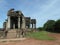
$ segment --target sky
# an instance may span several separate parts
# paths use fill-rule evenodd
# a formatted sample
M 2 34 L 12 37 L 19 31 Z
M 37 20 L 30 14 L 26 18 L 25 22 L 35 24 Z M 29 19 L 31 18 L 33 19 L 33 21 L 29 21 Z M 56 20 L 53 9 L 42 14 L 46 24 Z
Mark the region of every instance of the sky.
M 23 11 L 21 12 L 25 15 L 23 16 L 30 17 L 32 18 L 30 19 L 36 19 L 37 23 L 37 25 L 36 23 L 37 27 L 42 27 L 46 21 L 51 20 L 56 20 L 60 19 L 60 0 L 0 0 L 0 28 L 4 27 L 3 26 L 3 21 L 4 23 L 5 19 L 7 19 L 7 13 L 9 9 L 14 8 L 16 10 L 18 10 Z

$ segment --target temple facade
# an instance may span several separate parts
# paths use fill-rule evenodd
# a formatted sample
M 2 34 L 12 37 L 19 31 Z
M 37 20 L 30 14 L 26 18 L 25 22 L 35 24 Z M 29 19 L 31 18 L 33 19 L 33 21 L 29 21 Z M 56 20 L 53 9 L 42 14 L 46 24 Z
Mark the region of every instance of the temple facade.
M 13 9 L 11 9 L 8 11 L 7 18 L 3 24 L 3 28 L 7 30 L 10 29 L 23 29 L 27 28 L 28 29 L 33 28 L 31 29 L 36 29 L 36 19 L 32 19 L 29 17 L 25 17 L 23 13 L 20 11 L 16 11 Z
M 3 24 L 3 29 L 1 29 L 0 34 L 0 38 L 10 38 L 8 39 L 12 38 L 16 38 L 25 37 L 28 31 L 29 32 L 33 31 L 31 32 L 36 31 L 36 19 L 31 19 L 31 17 L 25 17 L 23 13 L 22 12 L 18 10 L 18 11 L 13 10 L 15 9 L 10 9 L 9 11 L 8 9 L 7 18 Z

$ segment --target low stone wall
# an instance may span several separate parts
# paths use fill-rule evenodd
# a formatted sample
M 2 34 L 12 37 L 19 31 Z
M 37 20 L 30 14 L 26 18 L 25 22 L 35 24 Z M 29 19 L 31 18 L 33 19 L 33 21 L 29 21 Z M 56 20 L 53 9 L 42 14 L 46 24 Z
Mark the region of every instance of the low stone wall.
M 8 30 L 7 34 L 5 31 L 0 31 L 0 38 L 9 38 L 7 39 L 14 38 L 19 38 L 24 36 L 25 34 L 25 32 L 21 30 L 17 29 L 10 29 L 12 30 Z
M 35 32 L 35 28 L 34 30 L 32 29 L 11 29 L 9 30 L 7 31 L 9 32 L 4 31 L 0 31 L 0 38 L 15 38 L 26 37 L 24 36 L 28 33 L 27 32 L 29 33 L 30 32 Z

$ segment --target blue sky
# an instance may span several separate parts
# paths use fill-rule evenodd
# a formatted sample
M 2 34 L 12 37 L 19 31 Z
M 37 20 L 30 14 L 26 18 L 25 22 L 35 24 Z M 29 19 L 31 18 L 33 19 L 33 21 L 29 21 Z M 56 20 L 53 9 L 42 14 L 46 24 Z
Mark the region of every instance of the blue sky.
M 44 23 L 48 20 L 56 20 L 60 19 L 60 0 L 0 0 L 0 28 L 4 27 L 3 26 L 3 23 L 7 17 L 7 13 L 9 9 L 14 8 L 16 10 L 21 10 L 23 12 L 24 16 L 29 16 L 27 17 L 35 18 L 37 21 L 37 27 L 42 27 Z

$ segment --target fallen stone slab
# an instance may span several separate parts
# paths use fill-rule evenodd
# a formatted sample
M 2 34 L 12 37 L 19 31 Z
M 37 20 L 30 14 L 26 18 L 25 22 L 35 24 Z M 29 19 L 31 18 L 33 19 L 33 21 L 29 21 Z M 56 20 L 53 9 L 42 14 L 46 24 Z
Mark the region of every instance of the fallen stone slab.
M 12 39 L 0 39 L 0 42 L 4 42 L 15 41 L 21 41 L 27 39 L 25 38 L 16 38 Z

